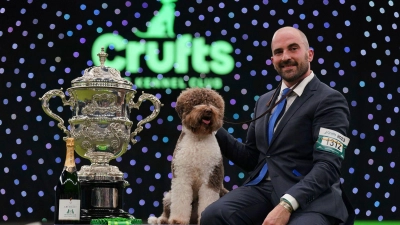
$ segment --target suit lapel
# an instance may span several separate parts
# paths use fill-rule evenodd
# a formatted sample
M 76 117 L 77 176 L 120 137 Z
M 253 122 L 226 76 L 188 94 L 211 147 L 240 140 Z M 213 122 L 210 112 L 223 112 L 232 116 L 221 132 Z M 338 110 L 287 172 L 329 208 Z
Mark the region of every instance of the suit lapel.
M 315 75 L 314 77 L 306 86 L 302 94 L 302 96 L 296 98 L 292 104 L 286 112 L 282 118 L 276 129 L 272 138 L 271 143 L 272 144 L 277 137 L 281 132 L 287 123 L 290 119 L 302 105 L 312 97 L 317 89 L 318 86 L 320 82 L 318 78 Z

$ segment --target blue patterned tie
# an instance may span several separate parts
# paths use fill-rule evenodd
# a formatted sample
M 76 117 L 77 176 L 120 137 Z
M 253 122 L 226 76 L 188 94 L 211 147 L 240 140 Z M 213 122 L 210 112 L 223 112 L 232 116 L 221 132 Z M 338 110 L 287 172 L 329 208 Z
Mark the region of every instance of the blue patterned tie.
M 276 108 L 272 114 L 268 125 L 268 143 L 270 143 L 271 142 L 274 131 L 275 124 L 280 115 L 284 110 L 285 102 L 286 104 L 286 99 L 285 97 L 276 107 Z M 246 184 L 245 185 L 245 186 L 249 186 L 258 184 L 265 176 L 268 170 L 268 167 L 267 163 L 265 163 L 258 176 L 253 180 Z M 287 94 L 290 89 L 291 88 L 285 88 L 282 92 L 281 98 L 282 97 Z

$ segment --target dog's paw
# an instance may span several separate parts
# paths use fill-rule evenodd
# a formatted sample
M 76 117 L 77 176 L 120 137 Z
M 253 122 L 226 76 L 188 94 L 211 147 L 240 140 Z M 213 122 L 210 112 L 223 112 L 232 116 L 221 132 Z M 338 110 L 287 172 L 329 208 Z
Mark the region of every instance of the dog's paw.
M 159 225 L 168 224 L 168 218 L 167 218 L 163 216 L 159 216 L 161 217 L 156 218 L 158 217 L 149 217 L 147 222 L 149 223 L 147 224 L 154 225 Z
M 171 224 L 175 225 L 176 224 L 184 225 L 188 225 L 189 223 L 189 221 L 185 221 L 177 218 L 171 218 L 168 220 L 169 224 L 173 225 Z
M 159 225 L 164 224 L 168 224 L 168 218 L 164 217 L 160 216 L 162 217 L 159 217 L 157 221 Z
M 156 217 L 149 217 L 147 221 L 148 224 L 154 225 L 158 225 L 159 223 L 158 222 L 158 218 Z

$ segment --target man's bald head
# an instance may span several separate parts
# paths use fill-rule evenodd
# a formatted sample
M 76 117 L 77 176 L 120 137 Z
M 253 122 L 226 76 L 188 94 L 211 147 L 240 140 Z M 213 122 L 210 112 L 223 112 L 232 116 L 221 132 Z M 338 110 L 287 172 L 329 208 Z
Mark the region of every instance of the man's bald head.
M 308 40 L 306 36 L 302 31 L 298 29 L 293 27 L 287 26 L 288 27 L 283 27 L 277 30 L 274 34 L 272 38 L 271 45 L 271 50 L 273 50 L 274 39 L 279 38 L 279 35 L 282 34 L 288 33 L 295 34 L 299 35 L 300 39 L 308 51 L 309 47 L 309 45 Z

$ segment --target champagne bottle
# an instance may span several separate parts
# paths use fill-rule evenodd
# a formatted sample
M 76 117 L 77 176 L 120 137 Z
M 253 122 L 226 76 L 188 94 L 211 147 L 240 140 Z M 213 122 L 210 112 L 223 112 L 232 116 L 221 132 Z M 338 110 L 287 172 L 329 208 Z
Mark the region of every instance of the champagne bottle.
M 76 166 L 74 156 L 74 138 L 67 138 L 66 141 L 67 150 L 65 162 L 64 167 L 59 179 L 56 190 L 55 209 L 55 224 L 78 224 L 80 219 L 80 184 L 78 178 Z

